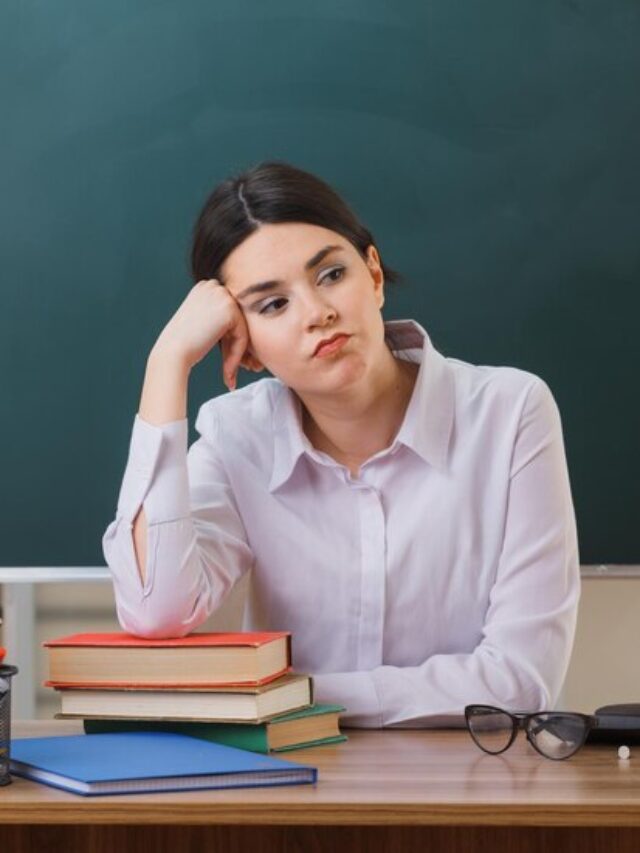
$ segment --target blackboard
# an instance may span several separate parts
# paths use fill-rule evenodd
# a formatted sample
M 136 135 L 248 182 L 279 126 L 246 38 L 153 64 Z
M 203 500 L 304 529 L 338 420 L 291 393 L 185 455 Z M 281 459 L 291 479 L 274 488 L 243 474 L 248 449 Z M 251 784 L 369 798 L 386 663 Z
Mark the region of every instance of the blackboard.
M 640 4 L 631 0 L 502 0 L 498 2 L 338 0 L 309 5 L 286 0 L 86 3 L 8 0 L 0 11 L 2 309 L 1 313 L 2 449 L 1 565 L 102 565 L 101 536 L 113 516 L 147 354 L 189 288 L 188 259 L 191 226 L 207 194 L 224 176 L 266 159 L 281 159 L 317 173 L 340 191 L 374 234 L 382 258 L 405 275 L 404 285 L 388 289 L 385 318 L 415 317 L 444 354 L 480 364 L 510 364 L 537 373 L 548 382 L 560 407 L 584 563 L 640 563 L 640 387 L 639 282 Z M 189 397 L 190 430 L 200 403 L 223 391 L 217 351 L 194 370 Z

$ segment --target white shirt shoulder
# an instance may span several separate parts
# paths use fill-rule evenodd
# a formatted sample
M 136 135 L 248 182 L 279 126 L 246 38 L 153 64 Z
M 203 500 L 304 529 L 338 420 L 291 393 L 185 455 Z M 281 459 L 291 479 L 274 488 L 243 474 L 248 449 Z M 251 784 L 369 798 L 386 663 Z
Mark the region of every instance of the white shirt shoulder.
M 258 449 L 263 456 L 274 430 L 274 413 L 279 396 L 287 391 L 285 387 L 277 378 L 268 377 L 255 381 L 244 387 L 211 399 L 201 405 L 195 423 L 196 430 L 206 438 L 214 439 L 226 457 L 231 448 L 234 454 L 242 453 L 245 458 Z
M 499 418 L 501 414 L 508 418 L 516 410 L 521 412 L 529 399 L 534 397 L 554 403 L 552 392 L 545 381 L 539 376 L 527 370 L 509 366 L 476 365 L 454 358 L 445 359 L 453 371 L 456 394 L 456 412 L 463 415 L 465 411 L 477 416 L 483 414 Z

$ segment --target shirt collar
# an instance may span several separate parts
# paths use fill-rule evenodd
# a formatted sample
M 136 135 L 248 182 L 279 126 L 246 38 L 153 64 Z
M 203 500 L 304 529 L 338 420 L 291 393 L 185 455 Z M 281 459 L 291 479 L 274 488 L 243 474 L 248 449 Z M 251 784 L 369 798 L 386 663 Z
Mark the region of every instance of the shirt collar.
M 409 319 L 384 322 L 385 339 L 392 352 L 400 358 L 420 363 L 413 392 L 403 421 L 394 441 L 405 445 L 426 462 L 439 470 L 446 469 L 449 442 L 454 416 L 454 386 L 453 375 L 445 357 L 435 349 L 425 329 L 416 321 Z M 304 432 L 302 425 L 302 405 L 296 394 L 284 384 L 280 384 L 273 412 L 274 462 L 268 491 L 273 492 L 289 479 L 300 457 L 305 453 L 317 459 L 317 453 Z

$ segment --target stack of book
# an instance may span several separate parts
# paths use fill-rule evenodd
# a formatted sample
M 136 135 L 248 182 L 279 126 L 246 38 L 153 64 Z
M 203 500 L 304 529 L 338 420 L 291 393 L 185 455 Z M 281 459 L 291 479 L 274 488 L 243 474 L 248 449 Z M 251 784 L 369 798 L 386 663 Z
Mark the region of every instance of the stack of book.
M 59 691 L 62 707 L 56 718 L 82 718 L 87 734 L 147 731 L 160 731 L 187 735 L 264 754 L 347 740 L 339 728 L 339 713 L 345 709 L 338 705 L 314 705 L 312 676 L 291 672 L 291 635 L 287 632 L 194 633 L 177 639 L 150 640 L 123 633 L 76 634 L 44 642 L 49 658 L 49 678 L 44 684 Z

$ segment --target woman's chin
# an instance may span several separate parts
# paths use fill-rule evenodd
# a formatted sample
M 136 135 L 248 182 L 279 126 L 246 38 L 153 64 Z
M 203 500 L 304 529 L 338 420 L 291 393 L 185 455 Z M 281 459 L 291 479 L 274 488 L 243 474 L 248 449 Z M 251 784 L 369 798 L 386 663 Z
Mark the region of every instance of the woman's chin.
M 332 365 L 332 369 L 324 371 L 319 375 L 307 379 L 305 391 L 311 394 L 329 394 L 342 395 L 354 389 L 364 378 L 366 371 L 363 364 L 347 364 L 345 359 L 345 363 Z

